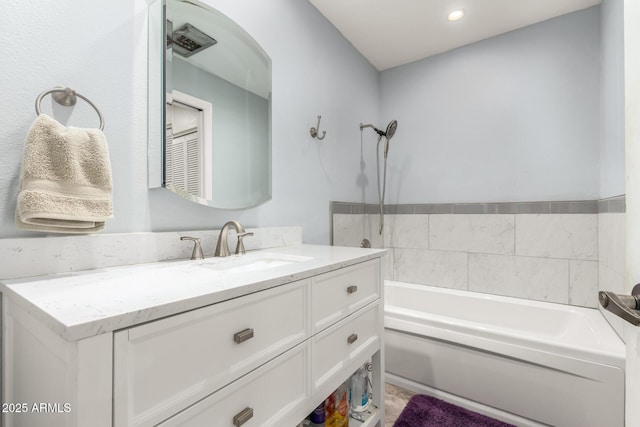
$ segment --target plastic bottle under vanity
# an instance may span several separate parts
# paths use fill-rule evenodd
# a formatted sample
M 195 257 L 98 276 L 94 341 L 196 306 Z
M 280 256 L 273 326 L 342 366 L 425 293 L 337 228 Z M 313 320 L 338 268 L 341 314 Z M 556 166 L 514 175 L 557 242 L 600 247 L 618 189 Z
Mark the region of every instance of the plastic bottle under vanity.
M 351 418 L 362 421 L 368 416 L 367 410 L 370 403 L 369 397 L 368 376 L 367 371 L 361 366 L 351 377 L 351 398 L 349 412 Z

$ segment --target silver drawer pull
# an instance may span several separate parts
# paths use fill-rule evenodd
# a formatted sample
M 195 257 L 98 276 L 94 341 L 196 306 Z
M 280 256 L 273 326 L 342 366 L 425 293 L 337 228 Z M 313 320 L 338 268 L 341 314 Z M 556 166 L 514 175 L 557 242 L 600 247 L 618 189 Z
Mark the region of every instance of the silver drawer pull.
M 351 334 L 348 338 L 347 340 L 349 344 L 353 344 L 358 338 L 357 334 Z
M 241 331 L 234 334 L 234 341 L 239 344 L 250 339 L 254 337 L 254 331 L 251 327 Z
M 235 415 L 233 419 L 233 423 L 235 427 L 239 427 L 241 426 L 248 421 L 253 417 L 253 409 L 249 407 L 247 407 L 239 413 Z
M 350 294 L 357 292 L 358 287 L 356 285 L 352 285 L 347 287 L 347 293 Z

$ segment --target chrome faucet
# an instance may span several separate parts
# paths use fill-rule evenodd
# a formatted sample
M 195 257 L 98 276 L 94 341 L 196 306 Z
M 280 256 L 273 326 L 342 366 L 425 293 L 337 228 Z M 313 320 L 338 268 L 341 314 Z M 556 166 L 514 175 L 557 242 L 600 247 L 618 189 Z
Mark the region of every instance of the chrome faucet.
M 229 221 L 221 228 L 214 254 L 214 257 L 222 257 L 229 256 L 230 254 L 228 243 L 228 233 L 229 227 L 234 227 L 237 233 L 237 243 L 235 251 L 235 254 L 243 254 L 246 252 L 244 247 L 243 240 L 244 236 L 252 236 L 254 232 L 246 232 L 243 226 L 238 221 Z

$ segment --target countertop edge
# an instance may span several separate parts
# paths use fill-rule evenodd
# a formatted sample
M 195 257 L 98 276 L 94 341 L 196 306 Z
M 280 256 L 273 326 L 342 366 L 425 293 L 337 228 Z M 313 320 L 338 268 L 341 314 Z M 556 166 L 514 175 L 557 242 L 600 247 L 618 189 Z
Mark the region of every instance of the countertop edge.
M 30 278 L 0 282 L 0 292 L 9 299 L 66 341 L 72 342 L 111 332 L 182 313 L 253 293 L 265 290 L 375 259 L 384 257 L 386 249 L 366 249 L 356 255 L 352 254 L 340 256 L 331 262 L 328 255 L 326 263 L 305 268 L 306 261 L 299 264 L 299 270 L 291 273 L 270 275 L 263 280 L 259 280 L 226 289 L 216 290 L 206 294 L 202 294 L 148 307 L 73 324 L 68 324 L 16 290 L 21 286 L 28 283 Z M 286 252 L 292 248 L 298 253 L 304 254 L 306 248 L 310 251 L 341 251 L 340 247 L 303 244 L 262 250 L 259 252 Z M 97 269 L 78 272 L 77 275 L 90 275 L 94 273 L 109 271 L 111 269 Z M 47 276 L 39 276 L 32 279 L 39 281 L 47 280 Z M 52 278 L 70 276 L 69 274 L 61 275 L 51 275 Z M 350 252 L 358 248 L 343 248 Z

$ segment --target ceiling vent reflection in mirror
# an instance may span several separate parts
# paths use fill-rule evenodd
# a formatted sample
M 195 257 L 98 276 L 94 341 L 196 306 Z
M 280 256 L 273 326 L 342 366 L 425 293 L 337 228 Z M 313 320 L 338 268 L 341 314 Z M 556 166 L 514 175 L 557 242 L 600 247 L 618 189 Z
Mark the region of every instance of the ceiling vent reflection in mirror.
M 218 41 L 211 37 L 190 24 L 186 23 L 181 27 L 173 32 L 171 39 L 173 43 L 173 51 L 178 54 L 184 57 L 189 57 L 207 48 L 216 44 Z

